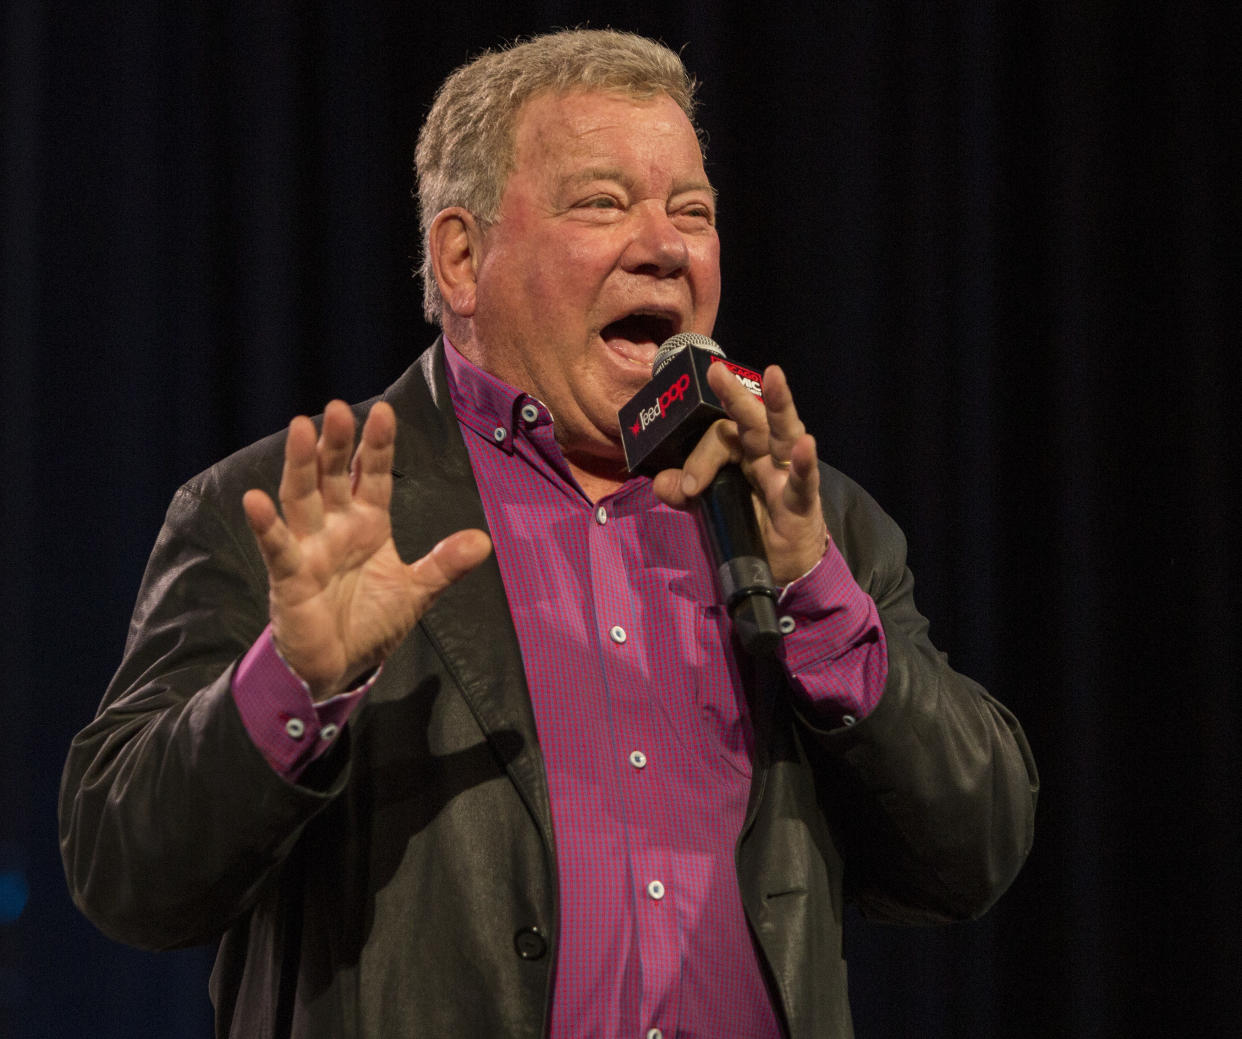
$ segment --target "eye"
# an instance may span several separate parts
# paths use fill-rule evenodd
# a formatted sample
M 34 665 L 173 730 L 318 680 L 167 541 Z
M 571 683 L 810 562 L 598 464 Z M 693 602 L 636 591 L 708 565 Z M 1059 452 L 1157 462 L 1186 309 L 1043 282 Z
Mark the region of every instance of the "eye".
M 710 207 L 705 204 L 694 203 L 684 207 L 674 213 L 674 219 L 679 223 L 693 227 L 713 226 L 715 221 L 714 213 Z
M 597 195 L 589 198 L 580 203 L 580 208 L 597 209 L 621 209 L 621 202 L 613 196 L 605 195 Z

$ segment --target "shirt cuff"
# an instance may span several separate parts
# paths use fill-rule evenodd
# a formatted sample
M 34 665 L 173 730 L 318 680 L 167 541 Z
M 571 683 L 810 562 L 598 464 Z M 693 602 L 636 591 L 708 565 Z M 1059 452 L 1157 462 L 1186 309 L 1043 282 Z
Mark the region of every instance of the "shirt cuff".
M 784 588 L 779 601 L 783 659 L 798 698 L 811 721 L 828 729 L 852 724 L 871 713 L 882 694 L 887 675 L 887 649 L 882 625 L 874 602 L 856 582 L 834 542 L 830 541 L 820 562 L 807 573 Z
M 231 686 L 233 696 L 244 725 L 255 745 L 276 772 L 291 782 L 296 782 L 306 767 L 329 750 L 347 721 L 379 675 L 376 670 L 363 685 L 319 703 L 313 701 L 308 687 L 278 654 L 269 625 L 242 659 L 234 673 Z

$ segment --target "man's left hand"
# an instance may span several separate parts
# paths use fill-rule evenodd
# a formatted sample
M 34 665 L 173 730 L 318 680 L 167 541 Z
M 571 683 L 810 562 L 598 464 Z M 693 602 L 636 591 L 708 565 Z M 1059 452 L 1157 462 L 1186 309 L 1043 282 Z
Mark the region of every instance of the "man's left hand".
M 652 488 L 660 499 L 674 508 L 686 508 L 726 463 L 739 463 L 751 486 L 759 526 L 776 583 L 785 585 L 809 571 L 823 555 L 829 538 L 820 507 L 818 461 L 815 441 L 800 421 L 785 374 L 778 365 L 767 368 L 763 378 L 764 399 L 760 401 L 722 364 L 712 364 L 706 378 L 730 417 L 714 422 L 680 468 L 664 470 L 655 477 Z

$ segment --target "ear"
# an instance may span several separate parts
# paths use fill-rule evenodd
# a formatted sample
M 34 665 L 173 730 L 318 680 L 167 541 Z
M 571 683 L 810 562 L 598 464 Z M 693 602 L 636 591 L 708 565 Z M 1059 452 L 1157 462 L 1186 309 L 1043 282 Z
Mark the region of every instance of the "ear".
M 468 318 L 473 315 L 476 303 L 476 269 L 482 234 L 474 215 L 462 207 L 450 207 L 439 212 L 433 220 L 428 236 L 429 254 L 440 292 L 448 309 L 457 317 Z

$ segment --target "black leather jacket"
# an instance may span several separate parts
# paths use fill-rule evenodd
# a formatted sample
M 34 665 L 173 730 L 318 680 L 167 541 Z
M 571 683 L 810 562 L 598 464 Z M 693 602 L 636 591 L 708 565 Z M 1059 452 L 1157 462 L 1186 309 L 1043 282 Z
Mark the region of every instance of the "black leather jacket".
M 220 941 L 212 983 L 218 1036 L 387 1039 L 398 1036 L 541 1037 L 545 1031 L 556 943 L 556 858 L 545 776 L 515 634 L 494 558 L 445 593 L 393 656 L 333 751 L 293 785 L 274 774 L 246 734 L 228 690 L 232 669 L 267 623 L 266 575 L 239 506 L 244 490 L 278 483 L 283 435 L 239 451 L 178 490 L 151 558 L 131 624 L 125 656 L 97 717 L 73 741 L 62 784 L 61 840 L 72 896 L 97 926 L 121 941 L 152 948 Z M 880 705 L 853 727 L 819 732 L 796 717 L 777 666 L 749 675 L 757 747 L 747 819 L 735 852 L 742 896 L 784 1027 L 796 1039 L 851 1036 L 841 941 L 842 904 L 854 897 L 870 915 L 911 922 L 967 918 L 983 912 L 1011 882 L 1030 848 L 1037 778 L 1028 747 L 1014 717 L 934 650 L 914 604 L 902 533 L 859 487 L 824 466 L 823 499 L 828 526 L 856 578 L 877 603 L 889 646 L 889 677 Z M 456 528 L 487 525 L 445 386 L 439 343 L 384 394 L 399 416 L 392 511 L 396 543 L 404 559 L 414 559 Z

